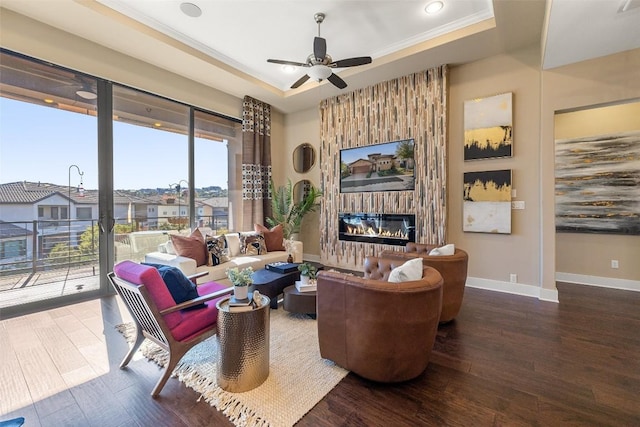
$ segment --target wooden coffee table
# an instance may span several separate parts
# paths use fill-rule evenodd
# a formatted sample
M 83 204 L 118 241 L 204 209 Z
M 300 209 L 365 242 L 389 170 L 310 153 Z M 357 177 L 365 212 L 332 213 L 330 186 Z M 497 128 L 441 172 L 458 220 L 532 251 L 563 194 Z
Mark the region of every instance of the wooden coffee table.
M 295 286 L 295 285 L 286 287 L 283 291 L 284 297 L 283 306 L 284 310 L 294 313 L 308 314 L 315 318 L 316 312 L 316 291 L 299 292 Z

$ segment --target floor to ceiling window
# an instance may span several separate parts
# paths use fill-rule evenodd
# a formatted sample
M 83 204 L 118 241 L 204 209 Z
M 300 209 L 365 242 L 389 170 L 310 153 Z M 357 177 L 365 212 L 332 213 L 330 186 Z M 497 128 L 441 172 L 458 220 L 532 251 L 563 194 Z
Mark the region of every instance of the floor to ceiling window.
M 221 233 L 239 223 L 240 209 L 233 209 L 240 185 L 231 172 L 241 151 L 240 121 L 197 109 L 190 106 L 1 50 L 0 55 L 0 305 L 1 314 L 20 312 L 22 306 L 32 311 L 30 304 L 44 301 L 43 307 L 67 302 L 84 293 L 86 298 L 110 291 L 99 267 L 126 259 L 142 261 L 146 252 L 156 250 L 159 242 L 166 241 L 169 233 L 189 233 L 192 227 L 199 226 L 212 233 Z M 111 121 L 114 134 L 98 132 L 98 121 Z M 97 107 L 107 96 L 114 110 L 99 112 Z M 108 244 L 101 251 L 98 241 L 106 236 Z
M 60 298 L 72 298 L 84 293 L 95 292 L 99 287 L 99 244 L 97 239 L 98 183 L 96 79 L 88 76 L 2 52 L 0 63 L 0 308 Z
M 146 253 L 156 250 L 157 246 L 167 240 L 167 232 L 189 230 L 188 175 L 188 145 L 189 107 L 169 100 L 118 85 L 113 85 L 113 134 L 114 178 L 115 262 L 127 259 L 142 261 Z
M 210 228 L 214 234 L 221 234 L 229 230 L 236 230 L 236 224 L 241 224 L 238 216 L 241 212 L 240 184 L 232 171 L 241 170 L 240 158 L 241 148 L 241 123 L 203 111 L 194 110 L 194 186 L 196 194 L 195 202 L 195 221 L 198 226 Z

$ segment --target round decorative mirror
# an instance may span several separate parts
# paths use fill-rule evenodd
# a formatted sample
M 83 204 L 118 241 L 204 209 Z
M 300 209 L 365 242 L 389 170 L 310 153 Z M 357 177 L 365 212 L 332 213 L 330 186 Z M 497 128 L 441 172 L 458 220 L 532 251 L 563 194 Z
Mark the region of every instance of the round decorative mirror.
M 293 165 L 296 172 L 301 173 L 306 173 L 315 165 L 316 155 L 314 147 L 308 143 L 303 143 L 296 147 L 293 153 Z
M 305 197 L 309 192 L 309 189 L 312 184 L 309 180 L 302 180 L 297 182 L 294 186 L 293 191 L 293 199 L 294 203 L 302 202 Z

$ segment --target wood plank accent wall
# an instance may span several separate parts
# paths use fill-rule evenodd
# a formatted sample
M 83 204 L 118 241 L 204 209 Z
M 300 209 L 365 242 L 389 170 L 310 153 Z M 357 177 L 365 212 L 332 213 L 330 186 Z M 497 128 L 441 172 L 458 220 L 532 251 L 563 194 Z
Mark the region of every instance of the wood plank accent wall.
M 391 213 L 416 214 L 416 242 L 444 244 L 446 228 L 446 193 L 447 93 L 447 65 L 438 67 L 385 82 L 322 101 L 320 105 L 321 137 L 320 157 L 322 198 L 320 218 L 320 239 L 321 261 L 327 265 L 351 269 L 362 269 L 364 256 L 375 255 L 386 249 L 403 250 L 396 246 L 338 241 L 338 212 Z M 415 138 L 415 191 L 356 193 L 340 194 L 340 150 L 399 140 Z

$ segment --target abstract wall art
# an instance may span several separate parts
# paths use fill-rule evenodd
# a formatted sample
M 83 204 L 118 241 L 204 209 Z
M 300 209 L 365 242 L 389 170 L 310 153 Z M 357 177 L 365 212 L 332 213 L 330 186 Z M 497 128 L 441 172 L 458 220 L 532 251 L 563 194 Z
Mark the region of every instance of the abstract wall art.
M 494 171 L 472 172 L 464 172 L 463 209 L 463 231 L 470 232 L 511 234 L 511 204 L 512 170 L 496 170 Z
M 556 140 L 556 177 L 555 184 L 556 204 L 556 230 L 562 232 L 595 233 L 640 235 L 640 130 L 621 132 Z M 639 125 L 640 118 L 636 117 Z
M 464 161 L 493 158 L 512 157 L 513 133 L 512 108 L 512 92 L 489 97 L 470 100 L 464 102 Z

